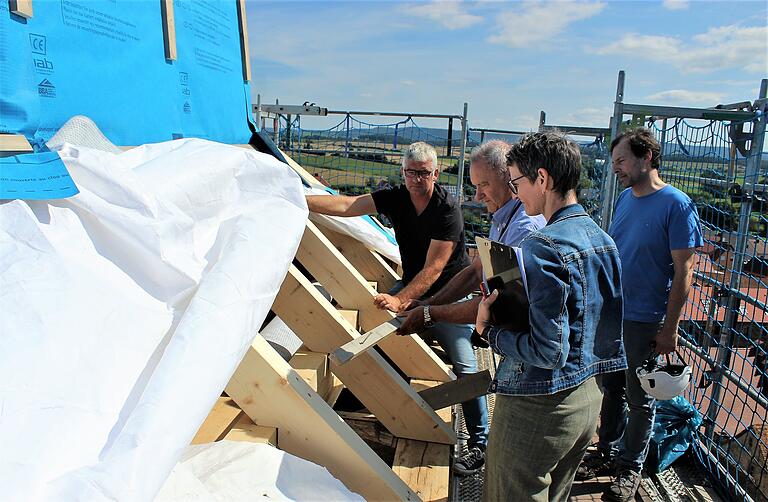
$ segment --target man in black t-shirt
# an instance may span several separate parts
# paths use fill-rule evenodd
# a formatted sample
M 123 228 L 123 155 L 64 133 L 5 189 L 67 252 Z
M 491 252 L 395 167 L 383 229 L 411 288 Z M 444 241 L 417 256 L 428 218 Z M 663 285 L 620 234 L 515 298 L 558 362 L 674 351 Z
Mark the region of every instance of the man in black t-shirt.
M 403 277 L 389 293 L 379 293 L 373 301 L 379 307 L 401 314 L 414 301 L 433 294 L 470 263 L 466 251 L 461 207 L 454 197 L 436 183 L 439 173 L 434 147 L 422 142 L 410 144 L 404 151 L 402 172 L 405 183 L 398 187 L 385 189 L 361 196 L 306 196 L 310 211 L 334 216 L 357 216 L 380 213 L 386 216 L 392 222 L 400 250 L 403 268 Z M 425 305 L 422 310 L 426 331 L 422 334 L 436 339 L 453 363 L 453 370 L 459 378 L 477 372 L 477 364 L 470 340 L 473 327 L 469 324 L 436 323 L 432 321 L 429 306 Z M 484 451 L 487 440 L 487 412 L 483 399 L 474 399 L 462 404 L 471 446 L 477 446 Z M 481 460 L 472 470 L 456 471 L 466 474 L 480 470 Z
M 306 196 L 310 211 L 334 216 L 357 216 L 380 213 L 385 215 L 392 222 L 400 250 L 403 269 L 402 283 L 395 290 L 377 295 L 374 300 L 377 307 L 399 313 L 410 300 L 416 300 L 436 292 L 457 273 L 469 264 L 464 241 L 463 216 L 457 200 L 436 183 L 439 173 L 436 153 L 433 147 L 423 142 L 411 144 L 404 152 L 402 173 L 406 182 L 398 187 L 385 189 L 359 196 Z

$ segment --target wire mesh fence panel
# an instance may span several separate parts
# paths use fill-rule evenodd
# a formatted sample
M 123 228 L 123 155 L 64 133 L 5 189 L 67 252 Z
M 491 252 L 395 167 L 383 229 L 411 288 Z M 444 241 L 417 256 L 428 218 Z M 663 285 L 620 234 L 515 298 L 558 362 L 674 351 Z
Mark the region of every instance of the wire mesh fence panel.
M 279 132 L 276 136 L 278 145 L 319 180 L 344 194 L 357 195 L 402 183 L 401 167 L 403 150 L 409 144 L 420 141 L 431 144 L 437 151 L 440 174 L 437 181 L 452 194 L 456 194 L 458 182 L 458 162 L 460 154 L 461 131 L 459 126 L 448 136 L 447 119 L 415 119 L 409 116 L 388 118 L 386 122 L 372 122 L 377 118 L 345 114 L 322 117 L 298 116 L 291 119 L 281 116 Z M 329 126 L 328 119 L 337 121 Z
M 693 370 L 693 381 L 686 395 L 705 419 L 693 451 L 713 478 L 732 494 L 740 497 L 746 494 L 757 500 L 768 500 L 768 427 L 765 422 L 768 415 L 768 355 L 766 307 L 768 300 L 767 214 L 765 177 L 768 167 L 762 149 L 762 137 L 756 122 L 748 121 L 740 123 L 670 118 L 648 122 L 648 126 L 662 145 L 661 177 L 664 181 L 688 194 L 695 203 L 701 220 L 705 245 L 695 255 L 694 283 L 680 322 L 684 356 Z M 754 146 L 750 140 L 754 134 L 758 139 Z

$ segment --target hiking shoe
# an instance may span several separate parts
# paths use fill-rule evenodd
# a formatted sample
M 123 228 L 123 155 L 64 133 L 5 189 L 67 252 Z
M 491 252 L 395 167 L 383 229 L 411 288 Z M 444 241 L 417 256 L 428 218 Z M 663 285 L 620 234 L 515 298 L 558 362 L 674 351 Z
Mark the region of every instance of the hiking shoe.
M 641 474 L 637 472 L 627 469 L 622 469 L 613 481 L 611 485 L 603 492 L 603 500 L 618 502 L 628 502 L 633 500 L 641 482 Z
M 485 453 L 482 447 L 476 445 L 469 448 L 467 452 L 457 461 L 453 464 L 453 470 L 457 473 L 463 475 L 469 475 L 478 472 L 484 464 L 485 460 Z
M 575 476 L 575 480 L 582 481 L 611 474 L 613 469 L 613 463 L 609 456 L 606 455 L 598 450 L 596 450 L 586 455 L 577 469 Z

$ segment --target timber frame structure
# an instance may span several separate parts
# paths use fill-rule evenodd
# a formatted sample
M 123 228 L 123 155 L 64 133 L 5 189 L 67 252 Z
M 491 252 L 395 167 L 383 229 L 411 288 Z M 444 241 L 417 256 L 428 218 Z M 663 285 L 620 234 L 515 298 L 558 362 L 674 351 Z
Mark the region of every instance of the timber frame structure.
M 192 442 L 204 442 L 222 439 L 267 442 L 283 450 L 323 466 L 348 487 L 368 500 L 448 500 L 450 449 L 456 442 L 450 406 L 464 399 L 471 380 L 462 378 L 462 384 L 421 338 L 415 335 L 391 336 L 396 329 L 393 314 L 374 307 L 375 286 L 387 290 L 399 277 L 383 258 L 357 240 L 308 221 L 301 244 L 271 309 L 303 342 L 303 348 L 287 363 L 260 335 L 256 337 L 225 390 L 228 397 L 221 397 Z M 364 419 L 378 421 L 392 436 L 396 454 L 391 467 L 331 408 L 344 386 L 371 412 Z M 318 181 L 285 155 L 289 165 L 311 186 L 320 187 Z M 332 355 L 344 346 L 355 352 L 342 361 Z M 335 307 L 309 279 L 319 282 L 335 301 Z M 476 388 L 486 386 L 483 375 L 473 383 Z

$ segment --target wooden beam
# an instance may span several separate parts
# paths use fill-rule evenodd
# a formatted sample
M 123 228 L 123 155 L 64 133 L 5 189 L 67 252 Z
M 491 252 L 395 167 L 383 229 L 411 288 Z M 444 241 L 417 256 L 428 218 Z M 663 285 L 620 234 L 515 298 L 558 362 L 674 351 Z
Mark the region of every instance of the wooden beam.
M 281 449 L 325 467 L 351 490 L 360 494 L 367 500 L 418 500 L 417 496 L 394 473 L 327 404 L 301 378 L 274 350 L 263 337 L 257 335 L 227 386 L 227 392 L 254 422 L 263 426 L 277 427 L 279 434 L 279 442 Z
M 449 465 L 450 459 L 450 446 L 404 439 L 399 439 L 396 447 L 393 471 L 424 501 L 436 501 L 447 502 L 450 477 Z
M 308 222 L 296 256 L 300 262 L 323 286 L 337 301 L 342 308 L 358 310 L 360 326 L 366 332 L 395 317 L 391 312 L 379 309 L 372 303 L 375 293 L 369 286 L 366 280 L 332 244 L 312 222 Z M 423 341 L 420 337 L 413 335 L 389 337 L 378 344 L 393 362 L 409 377 L 431 380 L 448 381 L 456 378 L 451 371 Z
M 27 139 L 23 135 L 9 134 L 0 134 L 0 152 L 12 154 L 27 153 L 33 152 L 33 148 Z
M 355 268 L 360 274 L 370 281 L 375 281 L 379 284 L 377 290 L 384 292 L 389 291 L 400 277 L 397 274 L 376 252 L 369 249 L 361 242 L 354 238 L 335 231 L 328 228 L 323 227 L 322 232 L 347 259 Z
M 163 25 L 164 49 L 166 60 L 174 61 L 177 60 L 177 54 L 174 11 L 173 0 L 161 0 L 161 13 Z
M 342 365 L 352 360 L 361 354 L 373 347 L 386 338 L 394 334 L 401 323 L 397 317 L 382 324 L 358 337 L 335 350 L 330 355 L 331 361 L 338 365 Z
M 331 370 L 344 384 L 382 423 L 395 436 L 451 444 L 455 443 L 455 433 L 416 392 L 409 386 L 389 363 L 376 351 L 368 351 L 342 367 L 331 362 Z M 339 346 L 360 336 L 339 313 L 295 267 L 291 266 L 272 307 L 273 311 L 299 336 L 308 348 L 316 352 L 330 351 Z
M 220 440 L 229 432 L 239 418 L 244 415 L 242 411 L 231 398 L 225 397 L 219 397 L 190 444 L 199 444 L 213 442 Z
M 476 398 L 487 394 L 491 382 L 491 378 L 489 370 L 484 370 L 450 382 L 446 382 L 436 386 L 420 391 L 419 394 L 433 409 L 438 410 Z
M 251 79 L 251 70 L 249 54 L 248 34 L 247 25 L 247 21 L 245 5 L 245 0 L 237 0 L 238 13 L 239 29 L 242 64 L 243 80 L 248 83 Z
M 265 444 L 269 444 L 275 447 L 279 447 L 278 440 L 278 430 L 274 427 L 268 427 L 255 424 L 244 412 L 242 415 L 223 439 L 234 441 L 244 441 Z
M 9 9 L 11 13 L 25 18 L 29 19 L 33 17 L 33 13 L 32 0 L 9 0 Z
M 303 378 L 312 389 L 325 399 L 329 395 L 333 381 L 331 376 L 327 354 L 313 351 L 299 349 L 291 358 L 289 361 L 290 366 Z

